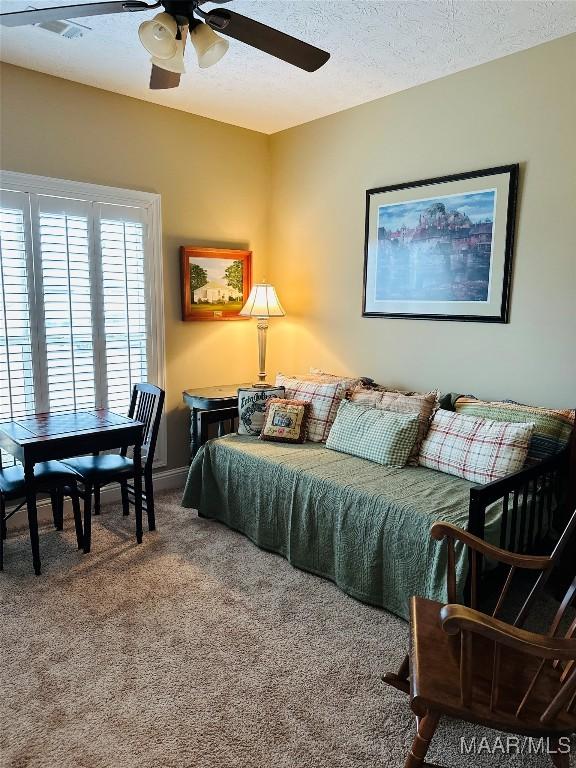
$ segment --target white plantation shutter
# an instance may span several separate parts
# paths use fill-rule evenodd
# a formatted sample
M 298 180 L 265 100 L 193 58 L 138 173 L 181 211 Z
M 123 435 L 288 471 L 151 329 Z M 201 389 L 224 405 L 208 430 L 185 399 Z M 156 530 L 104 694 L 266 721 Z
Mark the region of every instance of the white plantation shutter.
M 108 401 L 109 407 L 114 410 L 125 411 L 128 407 L 131 390 L 135 383 L 146 380 L 147 372 L 147 326 L 144 251 L 144 224 L 140 220 L 139 211 L 118 206 L 102 205 L 99 209 L 99 214 L 102 284 Z
M 94 407 L 96 403 L 94 349 L 92 324 L 89 225 L 90 210 L 88 203 L 58 198 L 39 196 L 37 203 L 38 240 L 37 257 L 40 261 L 40 268 L 36 270 L 43 300 L 44 337 L 47 386 L 47 399 L 45 410 L 60 411 Z
M 28 203 L 26 194 L 1 192 L 0 197 L 0 415 L 4 418 L 13 418 L 34 410 L 35 402 L 29 298 L 29 250 L 27 246 L 29 231 L 27 211 Z M 14 463 L 6 455 L 2 453 L 2 465 Z
M 0 196 L 0 411 L 11 417 L 29 412 L 35 406 L 32 361 L 32 348 L 29 303 L 28 268 L 28 256 L 26 242 L 27 219 L 26 212 L 27 203 L 25 195 L 18 193 Z M 9 371 L 14 373 L 13 378 L 8 375 Z
M 133 385 L 143 380 L 164 386 L 162 282 L 159 221 L 159 197 L 152 195 L 4 172 L 0 194 L 0 419 L 8 419 L 27 413 L 105 407 L 126 414 Z M 157 452 L 157 465 L 165 462 L 165 431 L 162 425 Z

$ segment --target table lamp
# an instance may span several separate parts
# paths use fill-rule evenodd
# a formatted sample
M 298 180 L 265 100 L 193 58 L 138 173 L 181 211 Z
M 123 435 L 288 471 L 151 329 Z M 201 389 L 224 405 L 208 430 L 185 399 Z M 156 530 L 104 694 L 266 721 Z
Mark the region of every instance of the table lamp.
M 246 302 L 239 314 L 246 317 L 257 317 L 259 361 L 259 382 L 253 386 L 267 387 L 265 380 L 266 334 L 268 327 L 268 318 L 284 316 L 285 314 L 273 286 L 267 283 L 260 283 L 254 285 Z

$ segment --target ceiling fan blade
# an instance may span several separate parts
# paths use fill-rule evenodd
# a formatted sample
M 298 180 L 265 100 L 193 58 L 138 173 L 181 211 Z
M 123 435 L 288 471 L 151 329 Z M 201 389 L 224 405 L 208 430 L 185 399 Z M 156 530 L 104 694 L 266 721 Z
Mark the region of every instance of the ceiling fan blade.
M 124 0 L 120 2 L 100 2 L 76 5 L 70 5 L 41 9 L 0 13 L 0 24 L 6 26 L 15 26 L 30 25 L 58 20 L 71 19 L 132 11 L 145 11 L 160 6 L 159 2 L 151 5 L 137 0 Z
M 214 9 L 202 15 L 204 19 L 215 31 L 238 40 L 309 72 L 315 71 L 328 61 L 330 54 L 307 43 L 240 14 L 224 9 Z
M 179 87 L 181 75 L 161 68 L 153 64 L 152 66 L 149 87 L 152 90 L 164 90 Z

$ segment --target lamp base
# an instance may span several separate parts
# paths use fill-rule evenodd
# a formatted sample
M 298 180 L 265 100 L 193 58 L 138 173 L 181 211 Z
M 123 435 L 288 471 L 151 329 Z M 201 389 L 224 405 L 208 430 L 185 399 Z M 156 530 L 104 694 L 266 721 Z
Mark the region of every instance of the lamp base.
M 251 387 L 255 388 L 268 388 L 273 386 L 272 384 L 265 382 L 260 381 L 255 383 L 252 383 Z
M 268 325 L 267 318 L 263 317 L 258 317 L 257 330 L 258 328 L 258 340 L 259 362 L 259 382 L 255 386 L 260 387 L 265 386 L 263 387 L 270 386 L 265 382 L 266 374 L 265 369 L 266 347 L 266 336 Z

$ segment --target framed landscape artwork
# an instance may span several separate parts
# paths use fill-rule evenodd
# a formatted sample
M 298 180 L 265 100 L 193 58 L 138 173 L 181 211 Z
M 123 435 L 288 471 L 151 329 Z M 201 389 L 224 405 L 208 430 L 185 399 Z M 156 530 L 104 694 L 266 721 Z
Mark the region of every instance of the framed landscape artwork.
M 363 305 L 363 316 L 508 323 L 518 170 L 518 164 L 368 190 L 366 194 L 366 218 Z
M 242 320 L 250 318 L 239 317 L 239 313 L 247 299 L 251 289 L 251 265 L 252 251 L 242 250 L 210 248 L 192 246 L 180 246 L 181 264 L 182 319 L 186 321 L 199 320 Z

